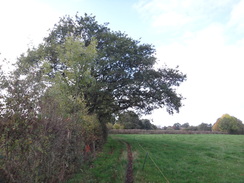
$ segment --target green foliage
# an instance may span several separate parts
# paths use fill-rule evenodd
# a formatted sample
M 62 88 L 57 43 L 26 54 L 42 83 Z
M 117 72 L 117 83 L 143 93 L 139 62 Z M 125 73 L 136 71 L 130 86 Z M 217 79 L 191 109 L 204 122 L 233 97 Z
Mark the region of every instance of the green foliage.
M 51 85 L 57 81 L 51 82 L 47 77 L 57 78 L 67 85 L 63 85 L 69 88 L 77 93 L 72 93 L 70 97 L 80 98 L 84 99 L 89 114 L 96 114 L 103 128 L 104 138 L 106 138 L 107 132 L 105 123 L 112 121 L 113 116 L 125 110 L 133 108 L 139 113 L 143 113 L 147 114 L 156 108 L 165 107 L 170 114 L 177 112 L 182 105 L 182 96 L 176 93 L 176 88 L 186 79 L 186 75 L 182 74 L 177 68 L 171 69 L 166 66 L 160 69 L 154 69 L 154 64 L 156 63 L 155 50 L 153 46 L 148 44 L 141 44 L 140 41 L 134 40 L 124 33 L 111 31 L 107 26 L 107 24 L 101 25 L 96 22 L 95 17 L 86 15 L 84 17 L 76 15 L 75 19 L 68 16 L 63 17 L 52 29 L 48 37 L 44 38 L 44 43 L 35 48 L 29 49 L 26 56 L 22 55 L 19 59 L 17 72 L 19 76 L 25 74 L 30 73 L 30 71 L 46 76 L 47 81 Z
M 94 46 L 85 47 L 72 38 L 68 38 L 63 47 L 58 49 L 61 61 L 66 64 L 66 69 L 62 72 L 50 73 L 51 64 L 45 61 L 45 57 L 41 54 L 43 51 L 41 46 L 38 50 L 29 50 L 26 56 L 22 55 L 18 60 L 17 65 L 17 69 L 9 76 L 6 79 L 1 87 L 5 89 L 7 93 L 3 98 L 4 110 L 0 119 L 0 154 L 2 158 L 0 161 L 0 169 L 4 171 L 11 182 L 59 182 L 65 179 L 69 175 L 75 172 L 87 160 L 89 160 L 96 148 L 103 143 L 102 132 L 101 126 L 95 114 L 88 114 L 80 87 L 84 85 L 93 83 L 89 68 L 95 56 Z M 35 57 L 41 62 L 32 63 L 29 61 L 35 61 Z M 77 52 L 82 52 L 82 56 L 77 56 Z M 85 147 L 89 147 L 84 151 Z M 74 43 L 75 47 L 72 47 Z
M 12 114 L 7 113 L 8 117 L 3 117 L 0 124 L 1 138 L 0 144 L 1 148 L 1 153 L 4 157 L 1 166 L 10 178 L 12 182 L 18 181 L 23 182 L 55 182 L 63 180 L 68 175 L 74 172 L 83 164 L 85 156 L 83 149 L 85 145 L 101 139 L 101 131 L 99 131 L 99 124 L 94 116 L 87 115 L 84 110 L 80 110 L 75 114 L 69 115 L 69 119 L 67 113 L 63 113 L 64 107 L 55 96 L 50 94 L 44 96 L 39 104 L 40 109 L 37 114 L 33 109 L 29 109 L 28 113 L 24 113 L 16 112 Z M 26 97 L 25 101 L 29 101 Z M 23 105 L 26 103 L 20 103 Z
M 92 164 L 93 165 L 86 165 L 81 168 L 81 171 L 65 183 L 77 183 L 84 182 L 105 183 L 119 183 L 124 182 L 125 178 L 126 169 L 127 161 L 126 147 L 125 144 L 116 139 L 109 137 L 106 144 L 104 145 L 103 149 L 98 155 L 96 159 Z
M 5 76 L 2 69 L 2 65 L 0 65 L 0 91 L 1 89 L 0 95 L 0 112 L 1 110 L 0 115 L 0 120 L 2 116 L 2 112 L 4 107 L 3 99 L 4 101 L 4 91 L 2 89 L 3 89 L 5 84 L 4 84 L 6 80 Z
M 200 125 L 196 126 L 190 126 L 189 123 L 185 123 L 181 125 L 180 123 L 176 123 L 171 127 L 165 127 L 162 129 L 167 130 L 177 130 L 192 131 L 212 131 L 212 124 L 201 123 Z
M 155 125 L 151 124 L 150 120 L 146 119 L 141 119 L 141 125 L 142 123 L 141 128 L 141 129 L 152 130 L 158 129 L 157 128 Z
M 140 129 L 141 127 L 141 122 L 138 115 L 134 112 L 132 111 L 128 111 L 126 112 L 125 112 L 119 115 L 119 117 L 117 121 L 117 123 L 118 123 L 124 126 L 125 129 Z
M 181 125 L 181 127 L 186 129 L 190 126 L 189 123 L 185 123 Z
M 181 126 L 181 124 L 180 123 L 176 123 L 173 125 L 173 129 L 176 130 L 180 130 Z
M 108 130 L 114 129 L 113 128 L 113 124 L 111 123 L 107 123 L 106 126 Z
M 66 80 L 66 82 L 70 82 L 68 86 L 74 85 L 76 91 L 82 89 L 84 89 L 84 86 L 91 85 L 93 84 L 95 80 L 94 79 L 91 75 L 91 67 L 93 66 L 94 58 L 96 57 L 96 53 L 95 49 L 96 43 L 97 42 L 93 41 L 88 45 L 90 46 L 85 47 L 84 42 L 79 41 L 82 38 L 67 37 L 63 45 L 58 45 L 57 47 L 59 62 L 65 69 L 62 72 L 62 73 L 64 77 L 62 78 Z M 83 91 L 78 91 L 81 92 L 85 92 Z
M 147 129 L 145 130 L 157 129 L 157 127 L 151 123 L 148 119 L 142 119 L 140 120 L 138 115 L 135 112 L 131 111 L 127 111 L 123 113 L 121 113 L 118 117 L 118 119 L 116 125 L 118 124 L 122 125 L 125 129 Z M 113 129 L 117 129 L 119 128 L 115 128 Z
M 22 182 L 40 182 L 47 181 L 53 182 L 62 180 L 66 175 L 74 171 L 77 165 L 75 159 L 79 156 L 78 162 L 81 161 L 82 153 L 77 150 L 83 150 L 83 144 L 79 143 L 75 148 L 70 144 L 82 140 L 82 136 L 69 136 L 69 132 L 71 133 L 81 128 L 79 126 L 72 124 L 66 124 L 65 119 L 53 120 L 49 118 L 45 120 L 41 119 L 37 120 L 38 119 L 28 117 L 28 119 L 23 118 L 20 116 L 13 116 L 17 119 L 13 119 L 4 122 L 1 127 L 2 129 L 1 144 L 3 147 L 2 152 L 4 156 L 4 161 L 2 167 L 11 179 L 11 182 L 21 181 Z
M 225 114 L 220 118 L 219 118 L 213 126 L 213 131 L 219 131 L 226 132 L 232 134 L 239 134 L 244 133 L 244 126 L 241 120 L 240 120 L 233 116 L 227 115 L 229 114 Z
M 155 50 L 150 44 L 142 44 L 138 41 L 134 40 L 123 33 L 110 31 L 106 24 L 101 25 L 96 22 L 95 17 L 89 16 L 85 14 L 84 17 L 76 15 L 75 19 L 68 16 L 61 18 L 59 23 L 55 25 L 51 31 L 49 36 L 44 39 L 45 43 L 42 48 L 47 62 L 50 63 L 55 71 L 64 69 L 67 63 L 62 62 L 60 58 L 57 50 L 65 44 L 68 37 L 72 36 L 76 40 L 81 41 L 87 48 L 95 39 L 97 44 L 96 48 L 97 52 L 97 56 L 94 60 L 94 65 L 90 66 L 91 75 L 95 78 L 96 84 L 92 86 L 88 85 L 84 85 L 80 88 L 84 93 L 84 98 L 90 113 L 96 113 L 101 123 L 107 123 L 111 118 L 112 114 L 120 112 L 129 108 L 133 108 L 144 113 L 150 113 L 153 109 L 165 106 L 169 113 L 178 112 L 181 105 L 182 96 L 177 94 L 175 90 L 186 78 L 178 69 L 172 69 L 165 67 L 161 69 L 155 70 L 153 66 L 156 63 Z
M 68 175 L 76 170 L 90 155 L 99 146 L 103 143 L 107 135 L 106 122 L 112 122 L 114 116 L 130 108 L 146 114 L 159 107 L 165 107 L 170 114 L 179 111 L 183 97 L 176 93 L 176 89 L 187 77 L 176 68 L 172 69 L 168 68 L 154 69 L 154 64 L 156 63 L 155 50 L 152 45 L 142 44 L 123 33 L 110 31 L 106 24 L 100 25 L 96 22 L 94 17 L 88 16 L 81 17 L 77 15 L 74 20 L 68 16 L 61 18 L 51 31 L 48 37 L 44 38 L 44 42 L 36 48 L 31 48 L 17 59 L 16 70 L 7 76 L 0 75 L 1 89 L 5 90 L 6 94 L 0 94 L 0 106 L 1 110 L 0 123 L 1 138 L 0 145 L 0 155 L 4 157 L 0 164 L 0 169 L 5 171 L 12 182 L 60 182 Z M 148 120 L 140 121 L 137 114 L 132 115 L 132 128 L 144 126 L 148 129 L 149 125 Z
M 212 125 L 210 124 L 204 123 L 200 123 L 202 124 L 198 125 L 198 127 L 197 127 L 199 131 L 212 131 Z
M 113 125 L 113 129 L 123 129 L 126 128 L 122 125 L 118 123 L 116 123 Z

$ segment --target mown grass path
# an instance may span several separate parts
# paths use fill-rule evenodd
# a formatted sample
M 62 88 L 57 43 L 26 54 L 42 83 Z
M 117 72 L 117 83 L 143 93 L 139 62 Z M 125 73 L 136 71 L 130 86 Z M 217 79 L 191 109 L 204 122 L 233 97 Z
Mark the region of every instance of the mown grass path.
M 127 146 L 127 158 L 128 160 L 126 172 L 125 183 L 133 183 L 133 157 L 131 149 L 131 145 L 129 143 L 125 142 Z

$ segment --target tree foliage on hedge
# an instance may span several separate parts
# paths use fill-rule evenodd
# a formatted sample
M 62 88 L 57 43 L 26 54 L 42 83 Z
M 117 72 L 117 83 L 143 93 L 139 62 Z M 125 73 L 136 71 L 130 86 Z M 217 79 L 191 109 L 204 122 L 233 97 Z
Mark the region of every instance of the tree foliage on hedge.
M 217 131 L 226 132 L 232 134 L 243 134 L 244 132 L 244 126 L 241 120 L 240 120 L 233 116 L 230 116 L 229 114 L 225 114 L 218 118 L 217 120 L 213 126 L 212 129 L 213 131 Z

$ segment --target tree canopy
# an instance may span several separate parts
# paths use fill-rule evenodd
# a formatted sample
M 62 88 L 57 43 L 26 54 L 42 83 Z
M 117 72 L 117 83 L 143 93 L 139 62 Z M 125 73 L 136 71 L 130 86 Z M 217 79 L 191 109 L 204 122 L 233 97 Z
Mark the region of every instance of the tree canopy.
M 229 114 L 225 114 L 218 118 L 215 124 L 213 125 L 212 130 L 214 131 L 218 131 L 225 132 L 233 134 L 238 133 L 244 133 L 244 126 L 241 120 L 240 120 L 233 116 L 230 116 Z
M 31 65 L 42 67 L 44 62 L 49 66 L 49 70 L 45 68 L 46 74 L 50 77 L 55 77 L 55 75 L 60 74 L 71 84 L 74 80 L 72 73 L 76 73 L 75 78 L 79 92 L 86 102 L 89 114 L 95 113 L 102 123 L 108 122 L 113 114 L 117 114 L 129 109 L 134 109 L 139 113 L 149 114 L 152 110 L 163 107 L 171 114 L 178 112 L 182 104 L 182 96 L 176 92 L 176 88 L 186 79 L 186 75 L 180 72 L 177 68 L 173 69 L 166 66 L 156 70 L 154 66 L 157 60 L 155 56 L 157 52 L 151 44 L 143 44 L 138 41 L 119 31 L 112 31 L 106 26 L 109 24 L 98 24 L 94 17 L 86 14 L 83 17 L 76 15 L 75 18 L 68 16 L 63 17 L 51 30 L 49 36 L 44 39 L 44 43 L 40 44 L 38 48 L 30 50 L 26 56 L 22 56 L 19 60 L 19 65 L 26 74 L 30 71 L 26 66 L 26 62 Z M 76 47 L 83 47 L 83 50 L 89 49 L 90 45 L 95 45 L 96 55 L 92 60 L 87 63 L 86 60 L 91 60 L 88 55 Z

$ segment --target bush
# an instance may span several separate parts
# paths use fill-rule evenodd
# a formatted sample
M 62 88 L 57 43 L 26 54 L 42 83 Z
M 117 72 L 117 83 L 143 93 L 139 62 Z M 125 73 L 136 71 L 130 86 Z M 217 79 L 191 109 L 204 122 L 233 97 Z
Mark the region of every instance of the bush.
M 111 123 L 107 123 L 106 125 L 108 130 L 114 129 L 113 128 L 113 124 Z
M 70 175 L 79 170 L 81 165 L 92 156 L 95 149 L 101 142 L 102 134 L 100 125 L 95 115 L 88 115 L 84 102 L 79 97 L 75 98 L 69 97 L 68 92 L 60 89 L 61 85 L 54 86 L 49 88 L 41 88 L 41 84 L 36 78 L 32 78 L 23 80 L 19 80 L 15 78 L 11 78 L 7 83 L 8 89 L 8 95 L 4 97 L 3 103 L 4 109 L 0 117 L 0 178 L 4 177 L 10 180 L 10 182 L 23 182 L 27 183 L 40 182 L 58 182 L 62 181 Z
M 124 129 L 124 126 L 118 123 L 116 123 L 113 125 L 113 129 Z
M 101 134 L 98 121 L 96 123 L 96 117 L 83 114 L 79 115 L 80 114 L 73 115 L 68 118 L 61 115 L 58 110 L 58 103 L 50 98 L 48 98 L 48 102 L 43 103 L 41 106 L 41 112 L 38 116 L 29 114 L 24 115 L 16 113 L 7 118 L 1 119 L 0 129 L 1 133 L 1 142 L 0 140 L 1 153 L 3 156 L 0 167 L 4 170 L 12 182 L 59 182 L 65 179 L 69 175 L 75 172 L 87 158 L 85 146 L 90 146 L 91 142 L 95 142 L 99 141 Z

